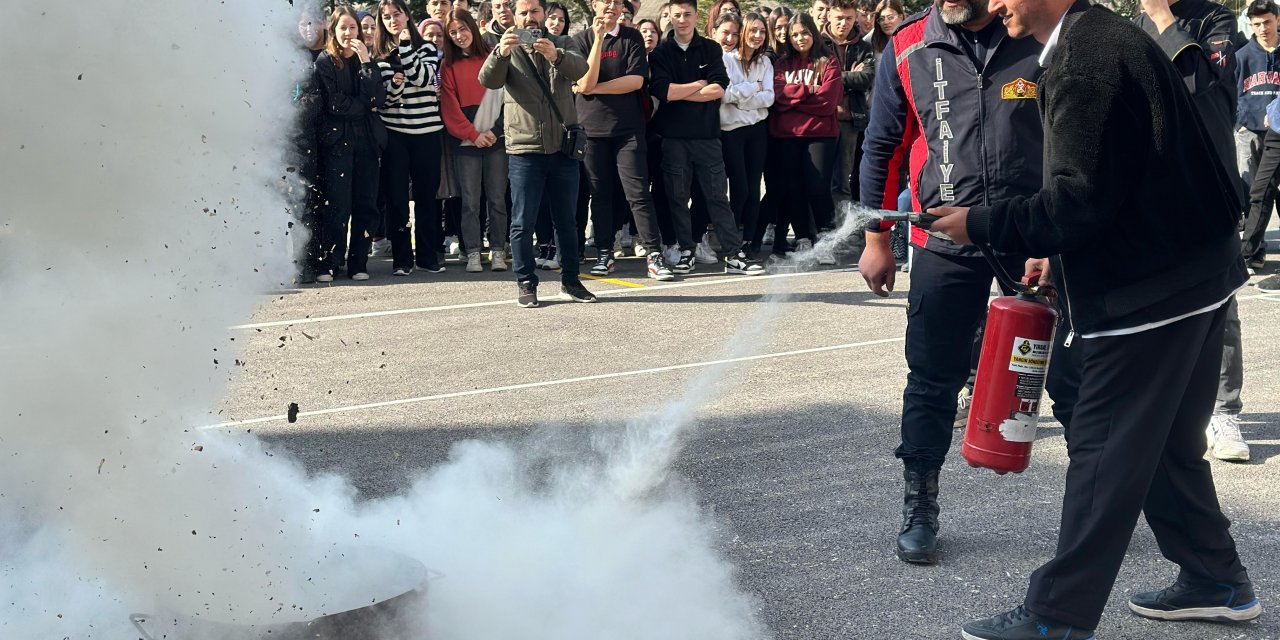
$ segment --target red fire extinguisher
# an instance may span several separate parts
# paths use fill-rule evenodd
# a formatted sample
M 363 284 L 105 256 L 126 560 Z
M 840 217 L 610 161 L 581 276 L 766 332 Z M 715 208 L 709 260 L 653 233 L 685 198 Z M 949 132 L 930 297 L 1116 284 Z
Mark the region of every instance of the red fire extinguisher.
M 1002 475 L 1009 472 L 1021 473 L 1029 466 L 1047 372 L 1059 315 L 1045 296 L 1053 294 L 1051 288 L 1037 286 L 1040 273 L 1035 273 L 1014 285 L 1015 295 L 998 297 L 990 304 L 961 455 L 971 466 L 989 468 Z M 997 261 L 991 259 L 995 272 L 1010 280 Z
M 1000 282 L 1016 294 L 996 298 L 990 305 L 961 454 L 971 466 L 989 468 L 1002 475 L 1009 472 L 1021 473 L 1029 466 L 1050 357 L 1059 316 L 1049 299 L 1054 293 L 1052 287 L 1038 285 L 1040 274 L 1035 272 L 1016 283 L 986 246 L 979 246 Z M 928 230 L 937 217 L 929 213 L 881 211 L 872 212 L 879 220 L 893 222 L 905 221 Z

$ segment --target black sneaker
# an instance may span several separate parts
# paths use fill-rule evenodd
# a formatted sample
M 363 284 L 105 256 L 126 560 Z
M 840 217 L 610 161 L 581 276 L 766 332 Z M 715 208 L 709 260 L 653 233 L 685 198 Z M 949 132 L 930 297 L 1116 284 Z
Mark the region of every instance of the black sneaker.
M 724 272 L 728 274 L 753 275 L 761 275 L 765 274 L 765 270 L 762 265 L 747 262 L 745 254 L 741 252 L 725 257 L 725 265 Z
M 563 282 L 561 289 L 563 295 L 576 302 L 583 303 L 593 303 L 598 301 L 598 298 L 583 286 L 581 282 L 576 281 Z
M 612 273 L 615 267 L 615 263 L 611 250 L 599 252 L 597 262 L 591 267 L 590 271 L 591 275 L 606 276 Z
M 1255 275 L 1266 267 L 1264 258 L 1252 258 L 1247 261 L 1247 268 L 1249 272 L 1249 275 Z
M 1280 275 L 1273 275 L 1259 281 L 1256 285 L 1257 289 L 1262 292 L 1273 292 L 1280 291 Z
M 1140 593 L 1130 598 L 1129 607 L 1133 612 L 1142 617 L 1159 620 L 1174 621 L 1193 620 L 1219 622 L 1232 622 L 1252 620 L 1261 614 L 1262 608 L 1254 593 L 1251 583 L 1236 585 L 1221 583 L 1192 583 L 1179 580 L 1169 587 L 1155 592 Z
M 522 281 L 518 283 L 518 305 L 525 308 L 533 308 L 539 306 L 539 302 L 537 296 L 537 283 L 530 281 Z
M 962 639 L 967 640 L 1042 640 L 1049 638 L 1056 640 L 1097 640 L 1092 630 L 1078 630 L 1071 626 L 1058 623 L 1040 617 L 1028 611 L 1021 605 L 1011 611 L 987 619 L 966 623 L 962 629 Z
M 695 268 L 695 259 L 693 251 L 682 250 L 678 261 L 673 265 L 671 265 L 671 270 L 676 273 L 683 274 L 687 274 L 693 272 Z
M 431 273 L 440 273 L 445 271 L 445 267 L 438 262 L 433 264 L 423 264 L 419 263 L 418 268 L 426 272 Z

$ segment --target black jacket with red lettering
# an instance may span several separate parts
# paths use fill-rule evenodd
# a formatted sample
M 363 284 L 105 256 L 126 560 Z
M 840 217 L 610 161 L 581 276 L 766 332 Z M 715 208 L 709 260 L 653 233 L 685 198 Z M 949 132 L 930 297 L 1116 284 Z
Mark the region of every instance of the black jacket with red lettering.
M 860 174 L 862 204 L 872 208 L 896 210 L 903 166 L 909 162 L 908 173 L 914 211 L 937 206 L 972 206 L 1037 193 L 1041 184 L 1043 133 L 1036 103 L 1042 46 L 1032 38 L 1016 40 L 1003 35 L 994 41 L 980 75 L 957 35 L 944 23 L 937 11 L 931 8 L 904 21 L 889 41 L 877 69 L 870 122 L 866 130 Z M 912 243 L 940 253 L 968 255 L 978 253 L 975 247 L 961 247 L 913 227 Z M 888 229 L 888 224 L 871 228 L 874 232 Z

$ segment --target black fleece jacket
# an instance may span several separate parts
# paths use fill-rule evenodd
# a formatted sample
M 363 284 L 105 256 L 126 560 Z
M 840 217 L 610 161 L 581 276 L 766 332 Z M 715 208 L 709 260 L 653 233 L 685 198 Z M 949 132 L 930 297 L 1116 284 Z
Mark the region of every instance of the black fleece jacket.
M 652 121 L 655 131 L 664 138 L 681 139 L 720 139 L 719 100 L 700 102 L 681 100 L 673 102 L 667 101 L 668 90 L 672 84 L 686 84 L 702 80 L 727 88 L 729 79 L 723 60 L 723 51 L 717 43 L 695 33 L 687 49 L 682 49 L 676 41 L 673 30 L 650 56 L 649 63 L 651 76 L 649 93 L 659 101 L 660 106 Z
M 1155 42 L 1134 25 L 1106 9 L 1079 0 L 1068 13 L 1042 81 L 1039 99 L 1045 129 L 1043 188 L 1037 193 L 971 209 L 966 228 L 973 241 L 1006 251 L 1044 257 L 1056 255 L 1075 332 L 1083 334 L 1129 329 L 1189 313 L 1223 301 L 1246 280 L 1236 229 L 1239 207 L 1231 176 L 1217 154 L 1178 70 Z

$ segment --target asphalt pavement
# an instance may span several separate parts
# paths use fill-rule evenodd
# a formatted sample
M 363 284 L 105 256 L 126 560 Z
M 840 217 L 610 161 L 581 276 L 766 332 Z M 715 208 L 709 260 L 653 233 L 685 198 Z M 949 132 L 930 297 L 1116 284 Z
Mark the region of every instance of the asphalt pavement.
M 960 431 L 941 476 L 941 564 L 928 567 L 904 565 L 892 553 L 900 521 L 901 465 L 892 457 L 906 372 L 902 354 L 908 274 L 900 275 L 896 293 L 884 300 L 870 295 L 850 265 L 776 277 L 754 278 L 701 271 L 672 284 L 646 280 L 641 259 L 627 258 L 610 279 L 586 282 L 602 299 L 594 306 L 555 301 L 556 275 L 543 271 L 543 308 L 518 309 L 512 272 L 468 274 L 454 261 L 445 273 L 392 278 L 389 260 L 372 260 L 369 282 L 308 286 L 267 296 L 251 324 L 232 330 L 246 351 L 218 420 L 242 422 L 314 471 L 340 471 L 371 499 L 403 492 L 412 476 L 444 461 L 452 444 L 470 438 L 517 438 L 535 427 L 554 423 L 587 433 L 676 398 L 742 325 L 757 321 L 762 292 L 785 290 L 789 295 L 754 354 L 722 375 L 717 394 L 701 407 L 675 468 L 717 524 L 716 536 L 738 570 L 741 587 L 759 599 L 761 616 L 778 639 L 958 639 L 960 623 L 1003 611 L 1020 602 L 1029 574 L 1053 554 L 1067 458 L 1060 425 L 1044 417 L 1030 470 L 1003 476 L 968 467 L 959 455 Z M 1162 558 L 1148 527 L 1140 523 L 1098 632 L 1100 639 L 1280 639 L 1280 357 L 1280 294 L 1261 294 L 1251 286 L 1241 293 L 1240 312 L 1245 340 L 1244 432 L 1254 455 L 1248 464 L 1212 462 L 1219 494 L 1266 612 L 1251 624 L 1156 623 L 1135 617 L 1123 605 L 1130 594 L 1172 583 L 1176 569 Z M 284 418 L 291 402 L 301 411 L 294 424 Z

